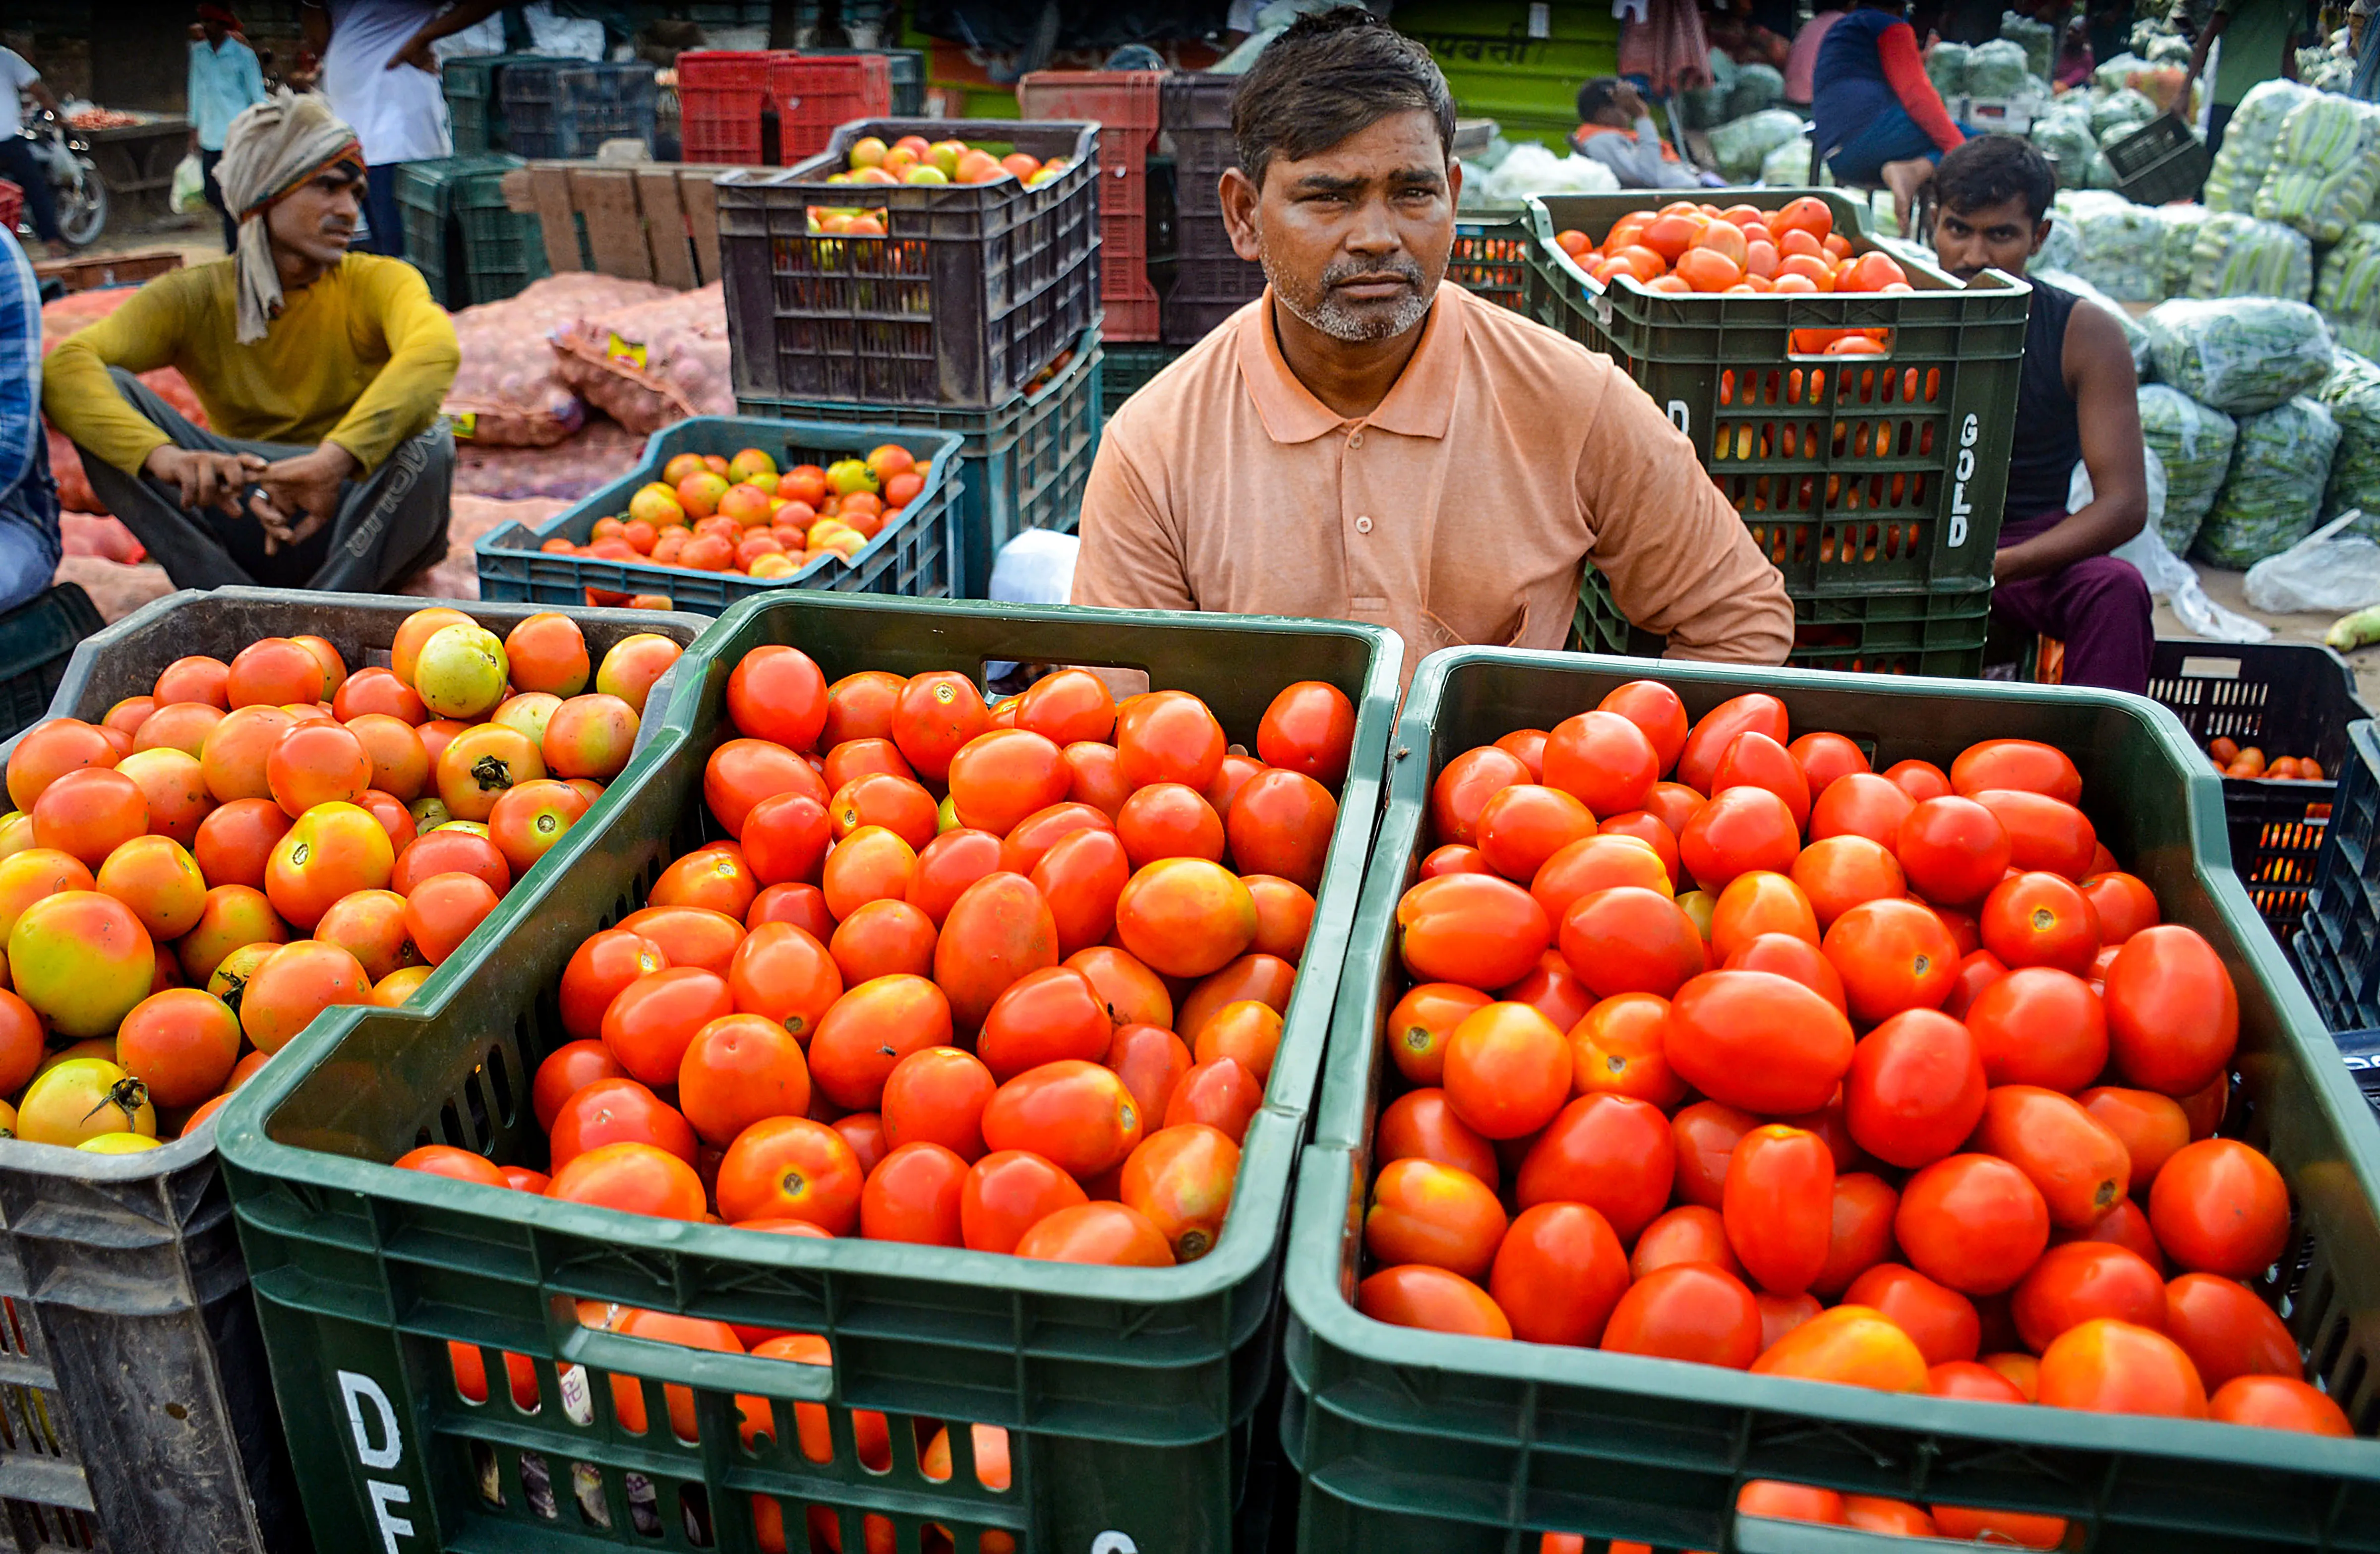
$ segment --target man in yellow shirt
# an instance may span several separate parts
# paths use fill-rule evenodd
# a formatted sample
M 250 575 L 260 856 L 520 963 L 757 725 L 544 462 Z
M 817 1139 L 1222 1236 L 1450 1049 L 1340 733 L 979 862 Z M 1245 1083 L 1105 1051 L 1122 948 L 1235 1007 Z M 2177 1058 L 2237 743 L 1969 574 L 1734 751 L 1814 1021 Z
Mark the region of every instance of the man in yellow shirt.
M 416 270 L 398 260 L 346 251 L 358 220 L 364 169 L 356 138 L 319 96 L 282 93 L 237 115 L 217 173 L 240 235 L 232 257 L 160 276 L 114 313 L 57 345 L 44 363 L 42 409 L 80 449 L 94 491 L 183 588 L 249 584 L 381 591 L 444 554 L 454 459 L 452 440 L 437 411 L 460 361 L 455 331 Z M 171 365 L 188 380 L 214 430 L 199 430 L 138 382 L 137 373 Z

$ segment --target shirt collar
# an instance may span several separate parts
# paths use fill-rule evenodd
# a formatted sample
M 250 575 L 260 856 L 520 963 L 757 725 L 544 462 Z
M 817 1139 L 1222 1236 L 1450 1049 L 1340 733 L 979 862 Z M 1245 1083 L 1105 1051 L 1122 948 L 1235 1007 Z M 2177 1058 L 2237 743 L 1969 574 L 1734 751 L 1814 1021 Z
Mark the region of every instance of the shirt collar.
M 1460 286 L 1441 281 L 1415 351 L 1384 400 L 1360 423 L 1397 434 L 1439 439 L 1447 435 L 1461 374 L 1464 331 L 1463 309 L 1469 298 Z M 1351 423 L 1318 399 L 1294 374 L 1281 354 L 1273 324 L 1274 294 L 1269 286 L 1259 306 L 1242 314 L 1236 354 L 1241 374 L 1269 435 L 1279 443 L 1308 443 Z

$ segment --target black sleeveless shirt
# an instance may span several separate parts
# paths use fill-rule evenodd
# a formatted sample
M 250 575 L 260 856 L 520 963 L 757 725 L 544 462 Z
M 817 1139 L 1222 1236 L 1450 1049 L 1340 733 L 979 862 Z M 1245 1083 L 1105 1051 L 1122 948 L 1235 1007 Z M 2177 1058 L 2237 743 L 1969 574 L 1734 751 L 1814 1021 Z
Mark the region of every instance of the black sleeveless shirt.
M 2014 523 L 2066 511 L 2073 470 L 2082 458 L 2076 403 L 2064 381 L 2062 360 L 2064 338 L 2071 312 L 2080 297 L 2031 277 L 2032 292 L 2017 400 L 2012 449 L 2004 505 L 2004 522 Z

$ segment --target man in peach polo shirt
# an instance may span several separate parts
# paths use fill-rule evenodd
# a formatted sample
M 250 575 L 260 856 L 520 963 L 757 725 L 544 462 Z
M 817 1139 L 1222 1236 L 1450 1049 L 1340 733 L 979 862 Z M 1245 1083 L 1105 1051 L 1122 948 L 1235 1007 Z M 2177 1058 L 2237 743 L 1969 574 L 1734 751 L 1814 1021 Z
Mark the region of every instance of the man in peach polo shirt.
M 1240 163 L 1221 181 L 1235 250 L 1265 266 L 1269 289 L 1132 396 L 1109 420 L 1086 493 L 1072 599 L 1079 604 L 1337 618 L 1385 625 L 1404 638 L 1407 672 L 1430 650 L 1467 644 L 1559 650 L 1566 642 L 1584 565 L 1605 572 L 1619 608 L 1681 658 L 1780 663 L 1792 639 L 1792 613 L 1780 581 L 1662 411 L 1606 358 L 1442 281 L 1452 240 L 1461 172 L 1451 153 L 1454 112 L 1446 83 L 1426 51 L 1358 8 L 1303 17 L 1263 52 L 1237 91 L 1233 114 Z

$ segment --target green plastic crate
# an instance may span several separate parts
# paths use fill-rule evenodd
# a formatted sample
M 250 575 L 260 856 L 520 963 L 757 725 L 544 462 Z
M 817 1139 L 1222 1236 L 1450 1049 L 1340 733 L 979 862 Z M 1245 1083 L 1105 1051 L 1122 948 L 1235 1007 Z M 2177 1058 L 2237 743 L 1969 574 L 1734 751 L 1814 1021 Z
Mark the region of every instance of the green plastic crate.
M 1526 286 L 1532 230 L 1524 216 L 1490 219 L 1459 218 L 1445 279 L 1517 312 L 1527 313 Z
M 1931 1503 L 2009 1507 L 2069 1516 L 2094 1554 L 2206 1554 L 2264 1548 L 2380 1549 L 2380 1445 L 2196 1423 L 1909 1397 L 1601 1352 L 1428 1333 L 1374 1322 L 1352 1309 L 1371 1123 L 1384 1089 L 1378 1032 L 1397 991 L 1394 907 L 1427 846 L 1422 818 L 1432 775 L 1456 753 L 1524 725 L 1548 726 L 1629 680 L 1653 676 L 1677 688 L 1693 717 L 1746 690 L 1781 697 L 1797 730 L 1835 729 L 1871 746 L 1876 766 L 1912 757 L 1946 764 L 1973 740 L 2010 735 L 2053 742 L 2076 760 L 2099 836 L 2155 890 L 2166 915 L 2209 938 L 2238 984 L 2241 1028 L 2231 1131 L 2265 1147 L 2290 1184 L 2298 1216 L 2283 1287 L 2266 1289 L 2360 1430 L 2380 1422 L 2372 1313 L 2380 1305 L 2380 1129 L 2230 866 L 2221 785 L 2171 712 L 2140 698 L 2078 688 L 1864 679 L 1779 670 L 1457 649 L 1423 662 L 1399 726 L 1390 798 L 1342 985 L 1314 1143 L 1303 1161 L 1286 1272 L 1290 1395 L 1281 1435 L 1305 1478 L 1300 1548 L 1308 1554 L 1531 1554 L 1546 1529 L 1679 1548 L 1843 1554 L 1900 1547 L 1838 1529 L 1733 1519 L 1735 1493 L 1745 1479 L 1777 1478 Z
M 470 294 L 471 265 L 458 212 L 467 204 L 484 213 L 492 199 L 499 215 L 506 216 L 499 189 L 502 175 L 524 164 L 518 158 L 502 153 L 486 153 L 398 164 L 395 189 L 402 221 L 406 260 L 421 272 L 434 299 L 446 309 L 460 309 L 482 298 Z M 497 257 L 482 238 L 491 264 Z M 512 219 L 530 224 L 534 231 L 533 215 Z M 493 233 L 482 213 L 482 233 Z M 530 244 L 538 249 L 541 273 L 541 240 Z
M 454 221 L 459 229 L 468 303 L 476 305 L 510 297 L 551 273 L 539 216 L 509 210 L 503 193 L 501 175 L 481 175 L 461 180 L 453 192 Z
M 1795 641 L 1786 659 L 1791 666 L 1850 673 L 1908 674 L 1969 679 L 1981 675 L 1989 623 L 1989 590 L 1794 599 Z M 1602 575 L 1590 569 L 1584 575 L 1569 647 L 1574 651 L 1655 658 L 1665 650 L 1666 638 L 1634 627 L 1620 611 Z
M 504 151 L 506 142 L 500 81 L 501 70 L 516 62 L 557 63 L 551 55 L 508 55 L 460 56 L 447 61 L 442 72 L 443 91 L 448 110 L 454 152 L 458 155 Z
M 1103 415 L 1111 415 L 1116 407 L 1184 353 L 1184 347 L 1170 345 L 1102 342 L 1101 395 Z
M 1025 1550 L 1219 1549 L 1226 1545 L 1254 1412 L 1276 1367 L 1280 1238 L 1378 807 L 1402 660 L 1393 633 L 1344 623 L 960 604 L 800 592 L 745 602 L 698 644 L 706 677 L 682 683 L 659 735 L 606 797 L 613 823 L 571 831 L 552 889 L 505 904 L 498 941 L 433 1012 L 357 1010 L 310 1032 L 237 1093 L 216 1123 L 283 1414 L 291 1430 L 317 1548 L 380 1549 L 386 1516 L 411 1523 L 406 1550 L 755 1548 L 747 1496 L 779 1496 L 797 1527 L 805 1502 L 835 1508 L 845 1549 L 863 1549 L 863 1513 L 890 1517 L 902 1550 L 918 1551 L 923 1524 L 941 1523 L 972 1551 L 979 1531 L 1005 1532 Z M 1133 667 L 1206 698 L 1232 738 L 1245 742 L 1277 688 L 1302 676 L 1337 684 L 1359 707 L 1354 751 L 1312 934 L 1264 1107 L 1246 1135 L 1232 1214 L 1209 1257 L 1178 1270 L 1100 1269 L 867 1241 L 801 1241 L 632 1217 L 397 1171 L 383 1162 L 433 1137 L 511 1161 L 543 1158 L 525 1106 L 534 1064 L 561 1039 L 552 988 L 575 947 L 640 903 L 664 860 L 716 832 L 700 802 L 703 763 L 721 730 L 726 678 L 747 649 L 767 642 L 798 642 L 834 677 L 864 668 L 907 674 L 1009 661 Z M 832 1370 L 652 1346 L 577 1327 L 579 1296 L 824 1334 L 835 1349 Z M 566 1397 L 555 1362 L 641 1375 L 658 1419 L 662 1380 L 694 1386 L 702 1446 L 619 1429 L 602 1378 Z M 1011 1431 L 1014 1487 L 998 1494 L 977 1486 L 964 1446 L 950 1483 L 923 1478 L 910 1421 L 996 1423 Z M 829 1404 L 835 1461 L 811 1463 L 790 1445 L 742 1451 L 731 1422 L 737 1391 Z M 540 1407 L 523 1414 L 500 1381 L 490 1405 L 463 1403 L 445 1378 L 449 1341 L 479 1345 L 494 1378 L 507 1351 L 535 1357 Z M 850 1408 L 894 1415 L 892 1471 L 875 1475 L 853 1461 Z M 776 1402 L 776 1440 L 791 1442 L 786 1402 Z
M 950 432 L 959 435 L 959 564 L 953 566 L 950 592 L 956 597 L 985 599 L 999 550 L 1025 528 L 1075 531 L 1104 419 L 1103 396 L 1105 346 L 1095 324 L 1076 338 L 1072 359 L 1038 387 L 1022 391 L 995 409 L 940 408 L 829 400 L 738 399 L 741 413 L 797 421 L 888 423 L 916 431 Z
M 930 431 L 870 424 L 849 426 L 766 419 L 694 417 L 652 432 L 637 470 L 606 485 L 535 528 L 509 521 L 483 535 L 474 551 L 482 598 L 512 601 L 582 602 L 598 594 L 621 599 L 639 593 L 667 596 L 675 609 L 716 615 L 744 599 L 802 589 L 942 599 L 952 595 L 960 548 L 958 439 Z M 598 520 L 625 516 L 635 492 L 659 478 L 670 459 L 684 452 L 728 456 L 748 445 L 771 454 L 782 469 L 802 463 L 828 465 L 886 443 L 904 444 L 924 468 L 925 484 L 918 496 L 849 561 L 821 556 L 788 577 L 769 579 L 741 574 L 544 552 L 541 544 L 558 537 L 587 544 Z
M 1972 589 L 1989 586 L 2009 464 L 2030 287 L 1996 271 L 1965 287 L 1932 266 L 1896 252 L 1914 294 L 1680 296 L 1647 291 L 1632 280 L 1595 283 L 1553 241 L 1558 231 L 1578 229 L 1599 242 L 1621 215 L 1658 206 L 1655 192 L 1530 199 L 1529 316 L 1613 358 L 1690 438 L 1702 463 L 1797 598 Z M 1864 211 L 1833 190 L 1742 188 L 1702 191 L 1710 203 L 1775 209 L 1806 194 L 1824 199 L 1856 250 L 1871 249 Z M 1848 358 L 1792 351 L 1795 329 L 1890 328 L 1888 355 Z

